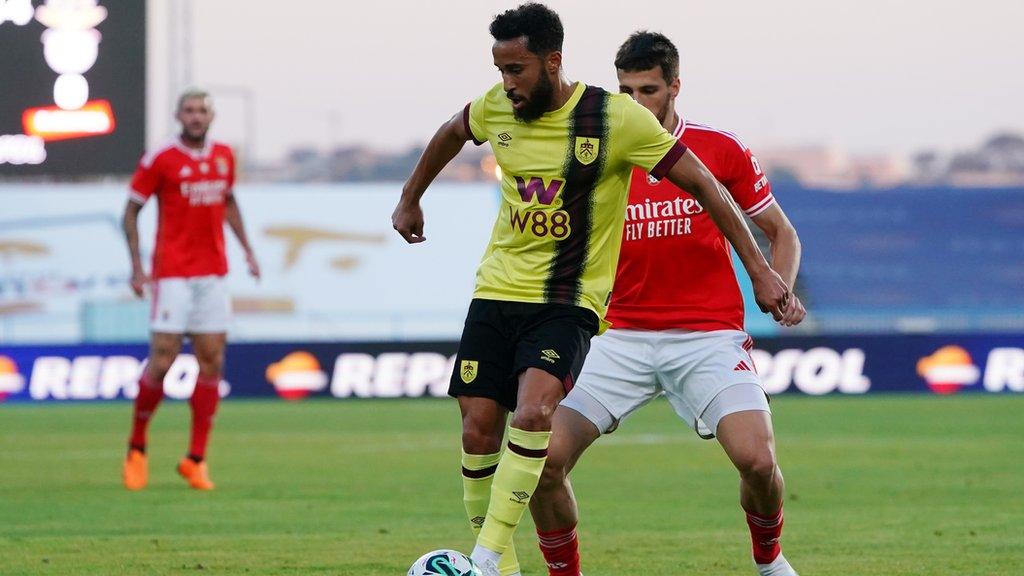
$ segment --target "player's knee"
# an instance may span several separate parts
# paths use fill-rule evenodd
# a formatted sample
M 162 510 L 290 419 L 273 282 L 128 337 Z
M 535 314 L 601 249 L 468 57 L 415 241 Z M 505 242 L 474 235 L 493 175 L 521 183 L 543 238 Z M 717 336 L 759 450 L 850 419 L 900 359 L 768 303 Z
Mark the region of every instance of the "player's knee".
M 770 482 L 777 473 L 777 463 L 774 452 L 769 449 L 753 452 L 738 463 L 738 467 L 742 475 L 748 479 L 762 483 Z
M 160 382 L 162 383 L 172 364 L 175 358 L 173 354 L 152 353 L 147 363 L 147 370 L 150 382 Z
M 511 426 L 522 430 L 531 431 L 550 431 L 552 419 L 557 404 L 551 405 L 541 402 L 536 403 L 520 404 L 517 408 L 512 420 Z
M 464 423 L 462 438 L 463 447 L 464 451 L 470 454 L 493 454 L 499 452 L 501 448 L 502 435 L 496 435 L 489 430 Z
M 223 351 L 196 353 L 196 359 L 199 366 L 200 374 L 208 376 L 219 376 L 222 372 L 224 357 Z

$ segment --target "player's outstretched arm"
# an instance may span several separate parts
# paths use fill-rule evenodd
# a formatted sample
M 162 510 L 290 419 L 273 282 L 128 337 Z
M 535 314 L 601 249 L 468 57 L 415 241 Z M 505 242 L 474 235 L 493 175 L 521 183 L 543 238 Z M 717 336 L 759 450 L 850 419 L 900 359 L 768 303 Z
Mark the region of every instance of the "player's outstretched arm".
M 392 215 L 393 228 L 409 243 L 417 243 L 427 240 L 423 234 L 424 218 L 419 202 L 427 188 L 441 171 L 458 153 L 470 138 L 460 112 L 439 128 L 428 144 L 403 188 L 402 195 Z
M 688 150 L 668 172 L 667 177 L 671 182 L 690 193 L 706 210 L 737 252 L 752 281 L 756 300 L 762 311 L 770 313 L 777 322 L 782 320 L 790 298 L 790 288 L 769 265 L 757 245 L 749 229 L 728 192 L 711 174 L 699 159 Z
M 225 219 L 234 234 L 238 240 L 245 253 L 247 265 L 250 275 L 257 279 L 261 277 L 260 267 L 248 239 L 239 207 L 235 195 L 231 194 L 226 200 L 225 207 Z
M 782 209 L 778 204 L 774 204 L 767 209 L 752 218 L 753 222 L 764 232 L 771 246 L 771 266 L 783 279 L 790 287 L 795 287 L 801 256 L 801 246 L 799 238 L 795 229 Z M 780 324 L 787 326 L 794 326 L 800 323 L 806 315 L 806 311 L 798 296 L 793 293 Z
M 122 226 L 125 236 L 131 262 L 132 274 L 130 281 L 131 288 L 137 297 L 143 297 L 145 285 L 149 282 L 143 267 L 139 245 L 138 216 L 143 206 L 135 201 L 129 200 L 126 205 L 122 220 Z

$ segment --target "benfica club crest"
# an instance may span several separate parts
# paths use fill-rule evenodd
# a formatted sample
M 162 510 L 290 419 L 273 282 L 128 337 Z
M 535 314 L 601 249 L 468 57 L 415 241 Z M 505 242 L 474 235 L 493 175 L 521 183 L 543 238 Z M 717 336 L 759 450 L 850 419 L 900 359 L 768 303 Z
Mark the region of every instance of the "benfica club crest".
M 597 159 L 599 151 L 600 140 L 596 138 L 584 137 L 576 137 L 575 144 L 575 157 L 582 165 L 588 165 L 592 163 Z

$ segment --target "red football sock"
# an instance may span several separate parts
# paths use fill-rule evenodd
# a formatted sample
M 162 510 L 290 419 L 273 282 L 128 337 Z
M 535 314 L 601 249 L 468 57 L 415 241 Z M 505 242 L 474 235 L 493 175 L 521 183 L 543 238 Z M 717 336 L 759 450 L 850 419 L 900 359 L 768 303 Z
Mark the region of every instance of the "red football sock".
M 147 442 L 147 431 L 149 422 L 164 395 L 162 384 L 154 386 L 149 384 L 150 380 L 148 372 L 144 370 L 138 384 L 138 395 L 134 401 L 133 422 L 129 444 L 132 449 L 145 451 Z
M 192 420 L 191 439 L 189 451 L 189 457 L 198 462 L 204 460 L 207 443 L 210 431 L 219 400 L 219 376 L 208 376 L 200 375 L 197 379 L 196 386 L 189 402 L 192 413 Z
M 546 532 L 537 531 L 539 541 L 539 545 L 548 567 L 549 576 L 579 576 L 580 570 L 580 558 L 578 550 L 578 542 L 575 524 L 567 528 Z
M 752 539 L 754 560 L 758 564 L 768 564 L 775 560 L 781 551 L 779 540 L 783 527 L 783 512 L 781 507 L 776 514 L 766 517 L 746 511 L 746 518 Z

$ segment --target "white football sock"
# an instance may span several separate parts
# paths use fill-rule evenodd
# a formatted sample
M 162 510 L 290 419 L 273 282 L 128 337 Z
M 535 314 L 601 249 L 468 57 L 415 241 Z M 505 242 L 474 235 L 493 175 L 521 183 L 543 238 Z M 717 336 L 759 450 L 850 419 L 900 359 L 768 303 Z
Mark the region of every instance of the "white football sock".
M 501 554 L 480 545 L 481 544 L 476 544 L 471 554 L 471 560 L 482 568 L 489 559 L 496 566 L 500 560 Z
M 755 564 L 760 576 L 799 576 L 781 553 L 779 553 L 775 560 L 769 564 Z

